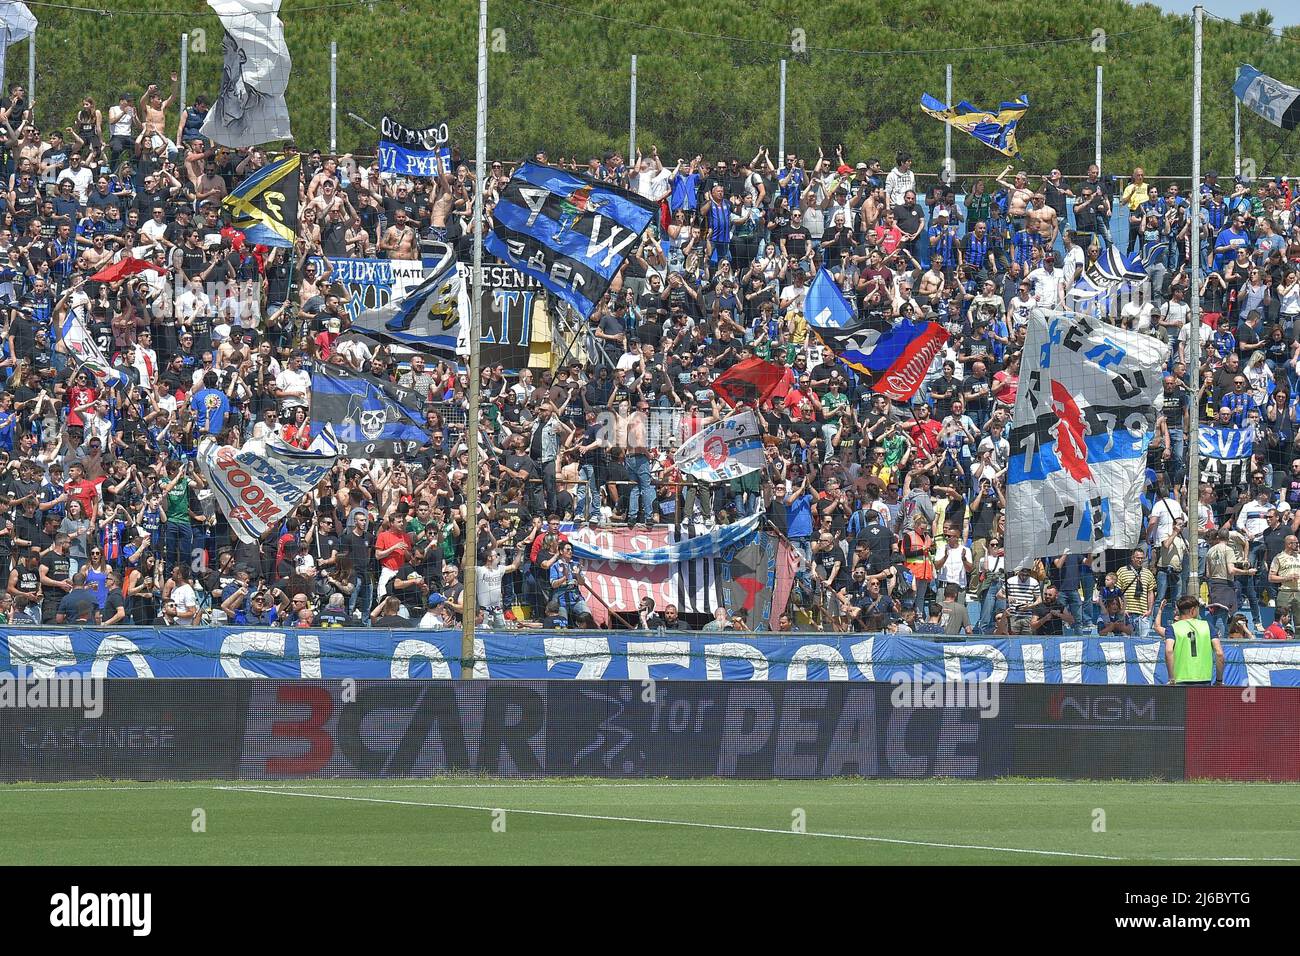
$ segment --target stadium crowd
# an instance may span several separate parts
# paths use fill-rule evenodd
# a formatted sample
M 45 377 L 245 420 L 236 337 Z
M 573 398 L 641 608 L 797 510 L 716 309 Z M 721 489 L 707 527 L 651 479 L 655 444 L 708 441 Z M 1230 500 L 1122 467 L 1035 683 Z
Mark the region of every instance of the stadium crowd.
M 105 111 L 88 98 L 74 117 L 35 117 L 19 84 L 0 105 L 0 307 L 5 321 L 0 392 L 0 616 L 7 623 L 456 626 L 463 605 L 459 574 L 466 521 L 476 521 L 478 602 L 489 625 L 590 626 L 581 569 L 566 538 L 574 527 L 673 525 L 695 531 L 763 510 L 769 529 L 787 538 L 801 559 L 788 607 L 772 609 L 777 629 L 966 633 L 1147 635 L 1155 609 L 1181 595 L 1193 560 L 1207 583 L 1216 635 L 1261 636 L 1270 605 L 1281 637 L 1300 608 L 1300 457 L 1296 457 L 1300 235 L 1287 182 L 1201 182 L 1202 224 L 1191 224 L 1185 187 L 1149 185 L 1141 168 L 1121 182 L 1092 167 L 1079 179 L 1014 171 L 952 184 L 919 175 L 905 152 L 889 162 L 834 154 L 662 159 L 655 150 L 627 161 L 618 155 L 555 162 L 659 200 L 662 212 L 591 317 L 582 343 L 553 370 L 482 369 L 485 449 L 477 501 L 466 502 L 466 372 L 445 361 L 400 353 L 349 335 L 348 290 L 330 278 L 330 257 L 418 258 L 424 242 L 448 241 L 466 261 L 473 241 L 471 166 L 454 150 L 451 174 L 418 181 L 383 179 L 355 157 L 304 153 L 298 238 L 293 250 L 252 247 L 225 225 L 221 201 L 247 174 L 295 148 L 226 150 L 201 137 L 206 100 L 179 108 L 176 89 L 124 94 Z M 1072 283 L 1113 242 L 1147 259 L 1151 291 L 1126 302 L 1114 321 L 1172 343 L 1144 502 L 1148 534 L 1132 554 L 1073 555 L 1014 570 L 1003 561 L 1009 422 L 1028 314 L 1035 306 L 1064 307 Z M 429 444 L 401 461 L 344 460 L 274 535 L 253 546 L 234 539 L 193 458 L 206 436 L 233 445 L 274 434 L 302 448 L 310 442 L 311 367 L 332 361 L 402 383 L 425 397 Z M 821 347 L 802 310 L 809 283 L 824 266 L 867 320 L 884 329 L 904 316 L 941 322 L 951 337 L 910 406 L 876 395 Z M 760 409 L 766 467 L 720 485 L 682 481 L 671 450 L 689 432 L 730 413 L 709 384 L 748 356 L 771 360 L 782 378 Z M 1255 431 L 1254 454 L 1242 482 L 1199 488 L 1196 555 L 1187 553 L 1182 506 L 1189 415 Z M 106 388 L 60 344 L 61 323 L 73 311 L 127 384 Z M 744 628 L 740 617 L 687 621 L 676 607 L 642 606 L 641 627 Z M 1193 294 L 1203 305 L 1203 380 L 1190 381 L 1187 319 Z M 158 269 L 104 283 L 89 277 L 124 256 L 151 261 Z M 488 203 L 509 180 L 509 164 L 491 163 Z M 1187 262 L 1197 253 L 1207 270 L 1193 291 Z M 671 408 L 671 430 L 653 424 Z

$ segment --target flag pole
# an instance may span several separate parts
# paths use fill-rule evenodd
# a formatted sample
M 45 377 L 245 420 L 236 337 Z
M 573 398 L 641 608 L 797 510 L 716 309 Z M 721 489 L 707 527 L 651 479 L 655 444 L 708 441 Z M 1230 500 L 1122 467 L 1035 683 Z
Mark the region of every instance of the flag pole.
M 468 318 L 468 403 L 466 437 L 468 449 L 468 473 L 466 481 L 466 516 L 464 542 L 463 588 L 462 677 L 473 677 L 475 624 L 478 610 L 476 601 L 477 523 L 479 491 L 479 433 L 480 371 L 479 342 L 483 285 L 483 231 L 487 224 L 484 212 L 484 178 L 486 173 L 487 51 L 488 0 L 479 0 L 476 139 L 473 259 L 473 290 Z
M 1193 12 L 1194 28 L 1191 147 L 1191 241 L 1189 250 L 1190 272 L 1189 358 L 1191 385 L 1187 446 L 1188 461 L 1187 474 L 1186 509 L 1189 540 L 1186 560 L 1189 569 L 1188 592 L 1199 599 L 1198 535 L 1200 530 L 1199 509 L 1199 421 L 1201 410 L 1201 353 L 1200 334 L 1201 312 L 1200 289 L 1201 254 L 1201 93 L 1204 7 L 1196 5 Z

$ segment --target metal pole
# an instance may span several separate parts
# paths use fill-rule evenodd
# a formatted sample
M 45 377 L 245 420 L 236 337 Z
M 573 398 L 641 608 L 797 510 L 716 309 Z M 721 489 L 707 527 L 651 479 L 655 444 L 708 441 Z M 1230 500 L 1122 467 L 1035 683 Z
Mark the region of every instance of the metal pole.
M 1240 113 L 1240 101 L 1234 96 L 1234 176 L 1240 176 L 1241 172 L 1241 136 Z
M 183 115 L 190 104 L 187 99 L 188 57 L 189 37 L 188 33 L 181 34 L 179 82 L 179 96 L 180 108 Z
M 487 54 L 488 0 L 479 0 L 478 77 L 476 138 L 473 258 L 473 288 L 469 320 L 467 370 L 469 387 L 466 438 L 468 449 L 468 473 L 466 481 L 466 518 L 464 531 L 462 676 L 473 677 L 474 638 L 477 609 L 475 572 L 478 552 L 477 523 L 479 488 L 479 437 L 480 367 L 479 342 L 483 288 L 483 232 L 487 225 L 484 215 L 484 181 L 486 173 L 485 159 L 487 146 Z
M 783 58 L 780 62 L 779 78 L 779 120 L 777 165 L 779 169 L 785 158 L 785 129 L 787 62 Z
M 34 29 L 29 39 L 28 54 L 28 79 L 27 98 L 29 104 L 35 104 L 36 88 L 36 41 L 37 31 Z M 35 122 L 35 115 L 33 111 L 33 122 Z
M 1200 526 L 1199 513 L 1199 423 L 1201 408 L 1201 355 L 1200 334 L 1201 312 L 1200 294 L 1201 270 L 1201 107 L 1203 30 L 1204 8 L 1197 4 L 1194 8 L 1194 33 L 1191 142 L 1192 153 L 1191 212 L 1190 283 L 1189 350 L 1192 399 L 1189 409 L 1187 501 L 1189 592 L 1199 598 L 1197 549 Z
M 337 92 L 337 41 L 330 41 L 330 152 L 334 155 L 337 151 L 337 107 L 338 103 Z
M 951 135 L 952 127 L 950 123 L 944 123 L 944 170 L 945 176 L 951 177 L 952 161 L 952 140 Z M 945 106 L 952 107 L 952 65 L 947 63 L 945 74 Z
M 1102 125 L 1103 103 L 1103 66 L 1099 64 L 1096 68 L 1096 89 L 1094 162 L 1100 173 L 1102 157 Z
M 629 147 L 627 159 L 629 163 L 635 161 L 636 149 L 637 111 L 637 55 L 632 53 L 631 58 L 630 103 L 630 126 Z

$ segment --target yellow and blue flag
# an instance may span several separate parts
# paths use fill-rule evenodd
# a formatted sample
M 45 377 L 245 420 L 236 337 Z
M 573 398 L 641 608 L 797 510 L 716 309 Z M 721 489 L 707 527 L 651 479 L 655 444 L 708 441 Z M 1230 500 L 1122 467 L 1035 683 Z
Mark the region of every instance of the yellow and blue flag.
M 952 107 L 946 105 L 932 96 L 923 93 L 920 106 L 923 112 L 964 132 L 1005 156 L 1016 158 L 1020 153 L 1016 140 L 1016 127 L 1029 107 L 1028 94 L 1022 94 L 1017 100 L 1001 102 L 996 113 L 982 110 L 965 100 Z
M 230 210 L 233 228 L 242 231 L 250 243 L 292 248 L 298 223 L 298 205 L 301 157 L 298 153 L 259 169 L 242 182 L 222 200 L 223 205 Z

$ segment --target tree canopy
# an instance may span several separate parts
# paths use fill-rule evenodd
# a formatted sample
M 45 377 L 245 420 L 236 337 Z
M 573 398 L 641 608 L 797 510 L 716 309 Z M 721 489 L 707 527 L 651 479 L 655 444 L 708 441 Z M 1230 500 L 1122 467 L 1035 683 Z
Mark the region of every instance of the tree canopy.
M 897 149 L 911 150 L 922 171 L 936 171 L 943 154 L 943 126 L 918 110 L 922 91 L 943 99 L 945 64 L 953 64 L 954 96 L 986 108 L 1025 92 L 1032 103 L 1019 131 L 1023 165 L 1038 171 L 1057 165 L 1069 175 L 1083 173 L 1093 156 L 1095 67 L 1104 66 L 1103 166 L 1114 174 L 1142 164 L 1151 176 L 1189 173 L 1192 36 L 1191 19 L 1118 0 L 1065 0 L 1047 5 L 1027 0 L 885 0 L 869 5 L 838 0 L 716 0 L 706 5 L 680 0 L 646 0 L 634 6 L 603 0 L 492 0 L 489 12 L 489 155 L 513 159 L 543 148 L 553 157 L 587 157 L 628 145 L 630 56 L 637 53 L 637 146 L 672 159 L 750 155 L 765 144 L 777 161 L 779 62 L 787 60 L 786 146 L 808 156 L 841 143 L 852 162 L 874 156 L 889 166 Z M 297 138 L 303 146 L 329 148 L 329 43 L 338 44 L 338 152 L 373 153 L 377 134 L 347 116 L 350 111 L 376 125 L 385 112 L 412 126 L 446 120 L 466 156 L 472 154 L 475 101 L 477 3 L 466 0 L 363 0 L 350 4 L 286 0 L 282 14 L 294 65 L 287 98 Z M 37 120 L 49 127 L 69 125 L 86 94 L 105 108 L 126 90 L 135 100 L 149 82 L 167 87 L 169 73 L 179 69 L 180 35 L 190 33 L 188 96 L 217 94 L 221 73 L 221 25 L 202 0 L 110 0 L 112 15 L 38 6 Z M 1232 77 L 1242 61 L 1300 86 L 1300 32 L 1272 35 L 1267 13 L 1233 24 L 1211 19 L 1205 24 L 1204 163 L 1227 171 L 1232 167 Z M 1243 152 L 1264 174 L 1292 172 L 1299 141 L 1243 111 Z M 1003 158 L 954 130 L 953 143 L 958 172 L 999 170 Z M 23 77 L 22 46 L 10 50 L 7 82 Z

